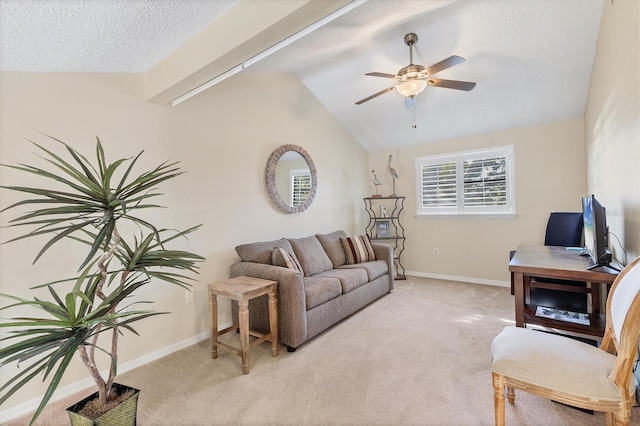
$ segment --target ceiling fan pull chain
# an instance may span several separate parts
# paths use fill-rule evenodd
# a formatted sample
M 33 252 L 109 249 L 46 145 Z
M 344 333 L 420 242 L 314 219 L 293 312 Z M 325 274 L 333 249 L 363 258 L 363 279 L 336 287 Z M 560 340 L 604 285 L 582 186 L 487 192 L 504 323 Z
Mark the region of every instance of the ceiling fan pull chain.
M 415 129 L 417 128 L 416 120 L 416 116 L 417 104 L 416 99 L 414 99 L 412 110 L 412 128 Z

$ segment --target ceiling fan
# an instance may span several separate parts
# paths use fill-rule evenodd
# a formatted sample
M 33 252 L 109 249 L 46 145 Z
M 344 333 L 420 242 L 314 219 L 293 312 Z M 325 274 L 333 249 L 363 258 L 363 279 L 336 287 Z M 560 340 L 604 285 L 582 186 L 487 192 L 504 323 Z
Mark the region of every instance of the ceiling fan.
M 433 78 L 432 75 L 458 64 L 465 62 L 464 58 L 454 55 L 426 68 L 424 66 L 413 64 L 413 45 L 418 41 L 418 36 L 414 33 L 407 33 L 404 38 L 404 42 L 409 46 L 410 64 L 400 69 L 396 75 L 378 72 L 371 72 L 364 75 L 395 79 L 398 83 L 359 101 L 355 105 L 359 105 L 385 93 L 395 89 L 401 94 L 413 100 L 415 96 L 422 92 L 427 86 L 439 87 L 467 91 L 473 90 L 477 83 L 462 81 Z

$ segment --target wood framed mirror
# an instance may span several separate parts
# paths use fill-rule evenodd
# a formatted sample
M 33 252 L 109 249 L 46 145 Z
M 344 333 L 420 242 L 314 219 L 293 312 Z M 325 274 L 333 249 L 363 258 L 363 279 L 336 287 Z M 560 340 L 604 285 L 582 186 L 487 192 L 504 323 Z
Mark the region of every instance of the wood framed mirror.
M 281 210 L 287 213 L 299 213 L 305 211 L 314 200 L 317 188 L 317 174 L 315 166 L 309 154 L 301 146 L 289 144 L 280 147 L 273 151 L 268 160 L 266 168 L 266 185 L 269 196 L 275 205 Z

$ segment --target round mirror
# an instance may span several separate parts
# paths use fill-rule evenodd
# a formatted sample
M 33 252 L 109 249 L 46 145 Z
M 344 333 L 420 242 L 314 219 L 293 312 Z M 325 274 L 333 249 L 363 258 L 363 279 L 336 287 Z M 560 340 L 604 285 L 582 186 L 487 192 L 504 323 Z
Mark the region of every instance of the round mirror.
M 317 176 L 315 166 L 309 155 L 302 147 L 295 145 L 284 145 L 273 151 L 268 160 L 266 170 L 266 183 L 267 191 L 271 199 L 278 208 L 287 213 L 297 213 L 302 212 L 310 206 L 315 196 L 317 185 Z

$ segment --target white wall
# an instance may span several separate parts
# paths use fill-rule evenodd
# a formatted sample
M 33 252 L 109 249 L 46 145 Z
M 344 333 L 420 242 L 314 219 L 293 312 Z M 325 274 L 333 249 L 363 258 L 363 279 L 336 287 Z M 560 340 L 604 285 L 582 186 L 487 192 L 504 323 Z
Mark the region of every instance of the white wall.
M 611 234 L 618 236 L 620 244 L 615 237 L 610 237 L 610 246 L 615 257 L 619 260 L 631 260 L 640 255 L 640 62 L 640 2 L 633 0 L 605 2 L 585 115 L 585 141 L 587 156 L 587 176 L 589 192 L 594 194 L 607 209 L 607 219 Z M 636 370 L 636 382 L 640 385 L 640 370 Z
M 2 164 L 38 162 L 26 137 L 53 147 L 38 131 L 63 139 L 90 158 L 94 156 L 96 134 L 100 137 L 110 160 L 132 156 L 145 149 L 139 171 L 167 160 L 178 160 L 187 173 L 159 188 L 166 195 L 157 200 L 169 208 L 148 213 L 148 219 L 161 227 L 182 228 L 202 223 L 203 229 L 179 246 L 207 257 L 195 287 L 195 304 L 185 304 L 184 290 L 160 283 L 142 291 L 139 299 L 156 301 L 154 308 L 173 313 L 141 322 L 137 329 L 142 337 L 126 334 L 120 342 L 120 360 L 125 363 L 206 332 L 209 326 L 206 283 L 228 277 L 229 265 L 238 260 L 233 247 L 239 244 L 288 236 L 298 237 L 341 229 L 351 232 L 361 228 L 361 198 L 365 196 L 368 168 L 366 152 L 321 105 L 294 74 L 265 75 L 240 74 L 176 107 L 156 105 L 142 101 L 142 78 L 137 75 L 3 73 L 0 77 L 0 156 Z M 268 199 L 264 179 L 266 162 L 271 152 L 283 144 L 300 144 L 311 156 L 319 173 L 316 200 L 306 212 L 291 215 L 279 212 Z M 43 240 L 25 240 L 0 247 L 0 292 L 27 297 L 33 293 L 28 288 L 46 281 L 72 276 L 79 265 L 83 248 L 70 244 L 48 253 L 34 266 L 30 266 Z M 44 387 L 33 380 L 2 407 L 7 410 L 44 392 Z M 37 183 L 7 168 L 0 168 L 0 184 L 31 185 Z M 79 362 L 74 364 L 63 385 L 85 378 L 87 374 Z M 0 206 L 5 207 L 20 198 L 8 191 L 0 191 Z M 220 324 L 230 323 L 230 308 L 222 305 Z M 14 231 L 0 228 L 0 241 L 16 235 Z M 3 226 L 17 213 L 5 212 L 0 217 Z M 4 382 L 13 370 L 4 366 L 0 373 Z
M 607 219 L 610 231 L 618 237 L 622 246 L 626 249 L 628 261 L 640 255 L 640 52 L 640 1 L 616 0 L 613 4 L 605 2 L 585 115 L 585 141 L 587 153 L 587 170 L 588 188 L 607 209 Z M 610 244 L 617 259 L 624 260 L 624 255 L 615 237 L 611 237 Z
M 508 264 L 510 251 L 525 243 L 543 243 L 546 224 L 551 211 L 581 211 L 581 198 L 585 193 L 585 155 L 583 141 L 583 119 L 577 118 L 554 123 L 467 137 L 411 147 L 392 152 L 371 153 L 369 157 L 370 167 L 376 171 L 385 185 L 380 188 L 383 194 L 391 193 L 391 178 L 385 171 L 389 153 L 393 155 L 393 167 L 399 171 L 400 179 L 396 181 L 397 193 L 407 197 L 401 220 L 406 229 L 406 249 L 402 261 L 408 271 L 422 275 L 450 277 L 472 281 L 506 285 L 509 280 Z M 416 206 L 415 159 L 418 157 L 514 144 L 516 217 L 511 219 L 481 219 L 475 218 L 445 219 L 419 219 L 415 218 Z M 439 255 L 434 257 L 434 248 L 439 248 Z

